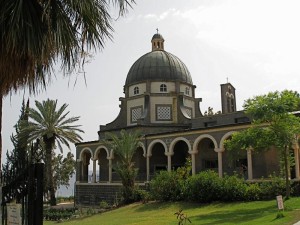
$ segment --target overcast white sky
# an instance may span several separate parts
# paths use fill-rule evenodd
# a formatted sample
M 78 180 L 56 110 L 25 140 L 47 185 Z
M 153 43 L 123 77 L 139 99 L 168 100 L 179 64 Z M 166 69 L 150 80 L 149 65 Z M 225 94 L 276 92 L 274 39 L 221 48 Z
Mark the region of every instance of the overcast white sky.
M 157 27 L 165 40 L 165 50 L 177 56 L 186 64 L 193 78 L 193 83 L 197 86 L 196 97 L 201 97 L 203 101 L 200 107 L 203 113 L 209 106 L 213 107 L 215 112 L 221 109 L 220 96 L 220 84 L 226 83 L 226 77 L 236 87 L 237 107 L 240 111 L 245 99 L 272 91 L 288 89 L 299 91 L 300 79 L 300 0 L 163 0 L 136 0 L 137 4 L 131 9 L 126 17 L 120 18 L 114 22 L 114 40 L 107 42 L 104 50 L 96 54 L 91 62 L 85 66 L 87 86 L 81 73 L 77 78 L 77 84 L 73 87 L 75 78 L 71 79 L 69 87 L 67 79 L 61 79 L 61 73 L 57 72 L 57 77 L 47 91 L 37 96 L 30 96 L 31 106 L 35 105 L 34 100 L 58 99 L 59 106 L 65 103 L 69 104 L 70 116 L 81 116 L 79 123 L 85 132 L 83 136 L 84 141 L 96 140 L 99 126 L 110 122 L 116 118 L 119 112 L 119 97 L 123 97 L 123 86 L 128 72 L 132 64 L 141 56 L 151 50 L 151 39 Z M 3 161 L 7 149 L 12 150 L 10 136 L 14 131 L 13 125 L 17 122 L 21 106 L 23 95 L 28 99 L 28 93 L 23 91 L 19 94 L 5 97 L 3 112 Z M 71 149 L 75 153 L 75 146 Z

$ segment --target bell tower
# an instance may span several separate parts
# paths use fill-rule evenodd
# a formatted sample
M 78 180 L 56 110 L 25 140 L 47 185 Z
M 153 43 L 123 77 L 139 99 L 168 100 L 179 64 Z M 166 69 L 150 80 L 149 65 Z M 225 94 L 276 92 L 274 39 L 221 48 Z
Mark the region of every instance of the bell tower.
M 236 102 L 235 89 L 231 84 L 227 82 L 226 84 L 221 84 L 221 96 L 222 112 L 223 114 L 227 113 L 231 113 L 236 111 Z

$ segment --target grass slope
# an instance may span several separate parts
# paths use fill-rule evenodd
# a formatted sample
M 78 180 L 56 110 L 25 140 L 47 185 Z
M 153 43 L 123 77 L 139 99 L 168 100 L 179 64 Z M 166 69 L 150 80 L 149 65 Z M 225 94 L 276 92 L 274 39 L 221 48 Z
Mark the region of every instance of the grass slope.
M 174 213 L 183 208 L 183 213 L 192 221 L 192 225 L 196 224 L 203 225 L 214 225 L 218 224 L 225 225 L 234 225 L 238 224 L 247 225 L 266 225 L 270 224 L 275 225 L 290 225 L 300 220 L 300 197 L 296 198 L 293 198 L 285 202 L 284 218 L 276 219 L 277 213 L 278 212 L 277 207 L 276 200 L 268 201 L 260 201 L 241 203 L 243 202 L 231 203 L 223 203 L 203 204 L 176 202 L 177 203 L 159 203 L 155 202 L 146 204 L 136 203 L 104 213 L 95 215 L 87 218 L 60 223 L 60 225 L 120 225 L 170 225 L 179 224 Z M 45 225 L 55 224 L 52 222 L 44 222 Z

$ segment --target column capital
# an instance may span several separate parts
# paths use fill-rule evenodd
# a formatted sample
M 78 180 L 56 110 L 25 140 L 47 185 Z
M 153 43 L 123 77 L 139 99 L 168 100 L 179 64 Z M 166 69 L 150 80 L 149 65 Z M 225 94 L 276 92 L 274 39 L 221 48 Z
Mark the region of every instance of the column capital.
M 293 147 L 294 150 L 298 150 L 299 148 L 299 144 L 297 143 L 293 143 L 292 147 Z
M 191 150 L 193 151 L 189 151 L 187 152 L 191 155 L 194 155 L 198 153 L 198 151 L 196 150 Z
M 171 156 L 175 154 L 172 152 L 165 152 L 166 157 L 167 156 Z
M 218 153 L 220 152 L 220 153 L 225 151 L 225 149 L 223 148 L 215 148 L 214 151 Z
M 247 148 L 246 152 L 247 150 L 247 155 L 251 155 L 254 149 L 252 148 Z
M 251 146 L 245 149 L 248 151 L 253 151 L 255 149 Z

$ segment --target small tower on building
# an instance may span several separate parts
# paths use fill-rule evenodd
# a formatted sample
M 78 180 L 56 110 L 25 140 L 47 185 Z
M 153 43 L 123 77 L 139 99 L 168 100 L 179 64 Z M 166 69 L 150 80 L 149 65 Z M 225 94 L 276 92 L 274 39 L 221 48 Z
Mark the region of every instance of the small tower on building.
M 152 51 L 160 50 L 164 50 L 164 39 L 161 34 L 158 33 L 158 29 L 157 28 L 157 33 L 153 36 L 151 41 L 152 45 Z
M 227 84 L 221 84 L 221 96 L 222 112 L 223 114 L 227 113 L 231 113 L 236 111 L 236 103 L 235 88 L 229 83 L 225 83 Z

